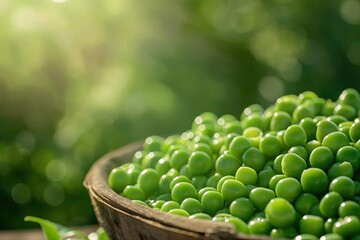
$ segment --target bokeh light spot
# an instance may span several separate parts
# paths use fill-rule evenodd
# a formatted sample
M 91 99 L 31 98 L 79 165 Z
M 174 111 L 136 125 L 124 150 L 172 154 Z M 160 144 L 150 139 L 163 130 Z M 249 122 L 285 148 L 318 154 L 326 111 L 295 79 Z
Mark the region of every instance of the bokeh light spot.
M 302 68 L 300 64 L 296 59 L 292 58 L 287 58 L 287 59 L 279 64 L 278 68 L 281 75 L 284 79 L 290 82 L 294 82 L 299 80 L 301 76 L 302 72 Z
M 68 0 L 53 0 L 53 2 L 59 3 L 63 3 L 67 1 Z
M 59 160 L 54 160 L 50 162 L 49 162 L 46 168 L 46 175 L 50 181 L 60 181 L 64 179 L 66 175 L 67 171 L 67 170 L 66 166 L 64 162 Z
M 62 186 L 58 184 L 49 184 L 45 189 L 43 194 L 45 202 L 49 205 L 52 206 L 59 206 L 64 200 L 64 191 Z
M 270 59 L 276 58 L 275 57 L 278 52 L 280 48 L 280 44 L 277 36 L 275 32 L 266 30 L 259 33 L 254 37 L 253 41 L 250 42 L 250 49 L 255 57 L 259 59 L 272 60 Z
M 27 203 L 30 199 L 31 195 L 30 190 L 27 185 L 26 185 L 22 183 L 18 183 L 13 187 L 11 192 L 13 200 L 17 203 L 19 204 L 23 204 Z
M 275 77 L 271 76 L 267 76 L 260 80 L 259 87 L 259 92 L 264 99 L 270 102 L 274 101 L 275 100 L 283 94 L 284 90 L 284 86 L 283 82 L 279 79 Z
M 352 64 L 360 65 L 360 42 L 353 42 L 349 47 L 347 53 L 348 58 Z
M 343 18 L 347 23 L 354 24 L 360 24 L 360 2 L 356 0 L 347 0 L 341 5 L 340 9 L 340 13 Z

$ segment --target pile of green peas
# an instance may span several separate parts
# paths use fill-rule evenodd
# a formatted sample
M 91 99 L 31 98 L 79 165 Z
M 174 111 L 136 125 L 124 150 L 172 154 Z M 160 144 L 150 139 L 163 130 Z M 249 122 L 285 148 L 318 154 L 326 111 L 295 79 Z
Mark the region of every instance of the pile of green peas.
M 108 178 L 109 186 L 117 193 L 131 200 L 158 210 L 194 219 L 200 219 L 232 223 L 238 233 L 254 235 L 265 235 L 275 238 L 332 240 L 337 239 L 360 239 L 360 93 L 354 89 L 345 89 L 336 101 L 328 100 L 319 97 L 313 92 L 307 91 L 297 95 L 286 95 L 281 97 L 272 105 L 266 109 L 256 103 L 244 109 L 239 119 L 229 114 L 218 118 L 214 113 L 206 112 L 196 117 L 190 130 L 180 134 L 167 137 L 151 136 L 146 139 L 141 150 L 136 152 L 132 161 L 112 170 Z

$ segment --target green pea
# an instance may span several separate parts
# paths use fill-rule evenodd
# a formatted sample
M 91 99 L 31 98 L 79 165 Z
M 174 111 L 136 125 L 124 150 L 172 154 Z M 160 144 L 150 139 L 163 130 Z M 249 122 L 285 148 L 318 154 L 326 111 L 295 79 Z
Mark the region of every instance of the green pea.
M 296 146 L 303 146 L 306 144 L 307 140 L 307 138 L 305 130 L 299 125 L 290 125 L 285 131 L 284 136 L 284 140 L 285 144 L 289 147 Z
M 335 103 L 330 100 L 328 100 L 325 104 L 322 110 L 322 113 L 321 114 L 325 116 L 331 116 L 333 113 L 335 107 Z
M 282 130 L 278 132 L 276 136 L 278 138 L 281 143 L 283 149 L 287 149 L 288 148 L 285 143 L 284 140 L 284 135 L 286 130 Z
M 212 154 L 212 146 L 210 144 L 206 143 L 198 142 L 193 145 L 192 150 L 193 152 L 200 151 L 205 153 L 209 155 L 210 157 Z
M 226 176 L 225 176 L 220 179 L 216 187 L 217 191 L 221 192 L 222 187 L 225 181 L 229 179 L 235 179 L 235 177 L 230 175 Z
M 171 166 L 169 160 L 165 158 L 161 158 L 157 163 L 155 166 L 155 170 L 161 175 L 166 174 L 171 168 Z
M 266 188 L 261 187 L 257 187 L 253 189 L 252 189 L 249 195 L 249 198 L 252 202 L 257 210 L 261 211 L 264 210 L 266 206 L 270 201 L 272 199 L 275 197 L 275 193 L 271 190 Z
M 265 122 L 263 118 L 262 119 L 262 114 L 252 114 L 248 116 L 243 120 L 245 128 L 246 129 L 250 127 L 256 127 L 262 130 L 263 132 L 265 129 Z
M 354 147 L 350 146 L 345 146 L 341 148 L 340 148 L 336 154 L 336 161 L 338 162 L 342 162 L 346 161 L 350 162 L 353 168 L 354 172 L 356 172 L 360 167 L 360 163 L 359 158 L 360 160 L 360 154 L 358 150 Z
M 212 140 L 212 138 L 206 135 L 201 135 L 202 134 L 198 135 L 195 135 L 193 139 L 192 140 L 193 145 L 195 145 L 197 143 L 203 143 L 207 145 L 211 146 Z
M 360 121 L 356 121 L 358 122 L 354 122 L 350 128 L 349 132 L 351 140 L 354 142 L 355 142 L 359 141 L 360 137 Z
M 300 179 L 300 177 L 303 171 L 306 169 L 307 165 L 305 160 L 296 154 L 292 153 L 288 153 L 286 154 L 285 154 L 281 162 L 281 167 L 282 171 L 285 175 L 289 177 L 293 177 L 297 179 Z
M 164 200 L 156 200 L 152 202 L 151 207 L 155 208 L 160 210 L 162 206 L 166 201 Z
M 173 209 L 178 209 L 180 208 L 180 204 L 174 201 L 168 201 L 164 203 L 163 204 L 160 209 L 160 210 L 164 212 L 168 212 Z
M 153 168 L 154 170 L 156 166 L 160 159 L 162 159 L 164 156 L 165 155 L 161 152 L 149 152 L 149 153 L 145 155 L 142 161 L 141 165 L 142 169 L 149 168 Z
M 265 215 L 267 219 L 268 219 L 272 226 L 282 228 L 291 226 L 294 224 L 296 217 L 296 213 L 294 207 L 286 200 L 282 198 L 273 198 L 267 205 L 265 209 Z
M 336 124 L 336 125 L 340 125 L 340 124 L 345 122 L 349 120 L 348 119 L 341 115 L 337 115 L 336 114 L 329 116 L 325 119 L 328 120 Z
M 170 135 L 172 136 L 167 137 L 164 141 L 162 145 L 162 149 L 160 151 L 167 153 L 170 147 L 176 145 L 182 145 L 184 144 L 184 140 L 178 135 Z
M 349 140 L 348 138 L 344 133 L 340 132 L 333 132 L 325 136 L 322 142 L 322 145 L 327 147 L 335 154 L 341 148 L 345 146 L 349 145 Z
M 141 200 L 131 200 L 131 202 L 135 203 L 140 204 L 146 207 L 149 207 L 149 205 L 145 202 Z
M 353 106 L 357 109 L 359 109 L 360 105 L 360 97 L 359 93 L 356 89 L 350 88 L 343 90 L 339 97 L 338 101 L 343 104 L 347 104 L 351 106 Z
M 233 155 L 229 154 L 223 154 L 219 156 L 215 163 L 215 168 L 218 173 L 224 176 L 228 175 L 232 175 L 234 176 L 238 168 L 242 165 L 242 161 L 234 157 Z
M 342 218 L 346 218 L 344 217 L 349 216 L 353 215 L 359 218 L 360 218 L 360 207 L 359 203 L 358 203 L 354 201 L 349 200 L 341 203 L 338 210 L 339 212 L 339 216 Z
M 289 177 L 282 179 L 276 184 L 275 188 L 275 192 L 277 197 L 281 197 L 289 201 L 289 202 L 293 202 L 298 196 L 301 192 L 301 187 L 300 183 L 297 179 Z
M 240 181 L 241 182 L 245 185 L 255 185 L 257 181 L 257 176 L 258 178 L 256 171 L 250 167 L 244 166 L 243 166 L 239 168 L 238 169 L 235 175 L 236 180 Z
M 179 170 L 186 164 L 187 164 L 189 159 L 190 155 L 189 151 L 186 149 L 180 149 L 175 151 L 174 151 L 171 156 L 169 160 L 169 162 L 172 168 Z
M 343 201 L 343 199 L 339 193 L 335 192 L 329 192 L 320 200 L 319 207 L 320 213 L 324 216 L 329 218 L 332 217 L 338 217 L 338 209 L 341 204 Z
M 337 104 L 335 107 L 333 114 L 340 115 L 344 117 L 349 120 L 353 120 L 356 116 L 357 118 L 357 112 L 356 108 L 352 107 L 351 105 L 343 104 Z
M 358 217 L 354 216 L 349 216 L 342 219 L 339 219 L 333 226 L 333 232 L 338 234 L 345 238 L 346 239 L 348 239 L 353 236 L 360 234 L 360 221 Z
M 221 193 L 225 201 L 225 202 L 230 203 L 237 198 L 244 197 L 245 197 L 248 195 L 244 184 L 234 179 L 229 179 L 224 182 L 222 187 L 221 189 Z
M 311 207 L 309 214 L 312 215 L 323 217 L 323 216 L 320 211 L 320 207 L 319 204 L 315 204 L 315 205 L 312 206 L 314 207 Z
M 305 91 L 301 93 L 301 95 L 300 93 L 298 97 L 300 101 L 300 103 L 305 103 L 303 102 L 311 101 L 318 98 L 317 94 L 311 91 Z
M 159 189 L 161 193 L 170 193 L 171 191 L 170 184 L 174 178 L 175 177 L 165 174 L 163 175 L 162 175 L 159 181 Z
M 242 220 L 236 217 L 230 217 L 225 219 L 225 222 L 233 224 L 237 233 L 247 234 L 249 233 L 249 229 L 247 224 Z
M 353 178 L 354 174 L 353 168 L 351 164 L 352 163 L 345 161 L 347 162 L 343 162 L 335 163 L 329 168 L 328 173 L 329 180 L 331 181 L 337 177 L 342 176 L 346 176 L 350 178 Z
M 325 193 L 327 191 L 328 187 L 329 181 L 328 177 L 324 171 L 318 168 L 308 168 L 302 172 L 300 180 L 302 188 L 304 192 L 311 193 L 315 195 L 321 195 Z
M 187 198 L 183 200 L 180 206 L 180 208 L 184 210 L 190 214 L 191 215 L 195 214 L 196 213 L 201 213 L 203 209 L 201 204 L 197 199 L 191 198 Z
M 281 97 L 276 100 L 276 104 L 275 106 L 277 111 L 281 111 L 285 112 L 289 114 L 292 114 L 298 104 L 298 100 L 296 96 L 294 95 L 287 95 Z
M 146 138 L 144 143 L 143 145 L 143 149 L 148 152 L 158 151 L 161 152 L 162 150 L 163 145 L 164 141 L 164 138 L 159 136 L 154 135 Z
M 245 151 L 252 147 L 251 143 L 248 139 L 243 136 L 236 136 L 231 142 L 229 148 L 230 153 L 234 156 L 240 159 L 241 159 Z
M 218 118 L 217 122 L 219 126 L 223 126 L 224 125 L 228 122 L 234 121 L 237 120 L 233 115 L 229 114 L 226 114 L 224 115 L 219 118 Z
M 185 176 L 181 175 L 174 177 L 171 181 L 169 185 L 170 190 L 172 190 L 176 184 L 182 182 L 186 182 L 190 183 L 191 182 L 189 178 Z
M 327 234 L 332 234 L 332 230 L 333 226 L 337 220 L 337 218 L 327 218 L 324 224 L 324 232 Z
M 238 198 L 231 202 L 230 207 L 229 207 L 231 215 L 235 216 L 241 219 L 246 222 L 254 215 L 254 206 L 250 199 L 242 197 L 240 198 Z
M 312 120 L 314 119 L 308 118 L 304 118 L 300 121 L 299 125 L 305 130 L 307 137 L 307 141 L 316 139 L 316 135 L 317 125 L 315 121 Z
M 191 183 L 197 190 L 201 189 L 205 187 L 207 182 L 207 177 L 202 175 L 203 176 L 196 176 L 192 177 L 191 182 Z
M 189 163 L 188 161 L 190 172 L 194 175 L 205 175 L 211 168 L 213 163 L 209 155 L 204 152 L 198 151 L 196 151 L 191 154 L 189 158 Z
M 217 189 L 213 187 L 205 187 L 201 189 L 198 191 L 198 197 L 197 199 L 201 200 L 203 194 L 208 191 L 217 191 Z
M 224 128 L 224 132 L 227 133 L 236 133 L 240 135 L 243 133 L 243 123 L 239 121 L 235 120 L 233 121 L 232 121 L 225 123 L 225 124 L 223 128 Z
M 259 145 L 259 143 L 263 134 L 263 132 L 260 128 L 256 127 L 251 127 L 244 129 L 243 136 L 247 138 L 249 138 L 248 139 L 253 147 L 258 147 Z
M 211 216 L 213 216 L 216 212 L 224 207 L 224 199 L 222 195 L 219 192 L 215 191 L 208 191 L 204 193 L 201 199 L 201 203 L 203 207 L 203 212 L 208 214 Z
M 322 142 L 324 138 L 324 137 L 333 132 L 339 131 L 338 130 L 338 128 L 336 124 L 328 120 L 321 120 L 321 121 L 317 123 L 316 138 L 319 142 Z
M 258 148 L 252 147 L 245 151 L 242 158 L 243 160 L 243 164 L 246 166 L 253 168 L 256 172 L 260 172 L 263 168 L 265 164 L 266 160 L 264 155 Z
M 216 188 L 218 183 L 222 177 L 222 175 L 218 173 L 216 173 L 214 174 L 207 179 L 206 185 L 207 187 L 211 187 Z
M 321 143 L 319 141 L 315 140 L 310 140 L 312 141 L 307 142 L 305 146 L 306 151 L 307 149 L 308 154 L 311 154 L 313 150 L 321 146 Z
M 335 160 L 334 156 L 332 152 L 329 148 L 324 146 L 320 146 L 320 147 L 315 148 L 311 153 L 309 157 L 309 162 L 312 167 L 319 168 L 323 170 L 323 171 L 327 171 L 335 161 Z
M 125 187 L 131 183 L 131 179 L 128 173 L 124 168 L 120 167 L 116 168 L 114 168 L 110 173 L 108 177 L 108 183 L 111 189 L 113 189 L 115 192 L 120 193 L 124 190 Z
M 131 168 L 127 170 L 127 174 L 129 175 L 130 179 L 130 184 L 133 185 L 137 183 L 137 180 L 139 175 L 141 171 L 139 169 L 135 168 Z
M 212 219 L 211 216 L 207 215 L 209 214 L 203 213 L 196 213 L 189 216 L 190 219 L 197 219 L 210 220 Z
M 145 201 L 146 199 L 146 195 L 144 191 L 142 189 L 135 185 L 129 185 L 127 186 L 126 186 L 123 192 L 124 197 L 125 197 L 132 200 L 138 200 Z
M 275 175 L 270 179 L 269 184 L 269 188 L 275 192 L 275 190 L 277 183 L 281 180 L 285 178 L 286 178 L 288 177 L 282 174 L 277 174 Z
M 294 239 L 295 240 L 318 240 L 318 237 L 314 235 L 310 234 L 299 234 L 301 235 L 297 235 Z
M 270 232 L 272 228 L 270 223 L 268 219 L 261 217 L 257 217 L 249 222 L 248 224 L 249 232 L 250 234 L 261 235 L 269 235 Z
M 276 136 L 266 134 L 260 141 L 259 146 L 260 151 L 266 156 L 273 157 L 279 155 L 282 150 L 282 145 L 280 141 Z
M 315 109 L 313 107 L 303 104 L 302 105 L 298 105 L 294 111 L 292 115 L 293 119 L 293 120 L 295 123 L 299 123 L 303 118 L 309 117 L 311 118 L 315 116 Z
M 171 194 L 169 193 L 165 193 L 160 195 L 154 200 L 158 200 L 157 201 L 159 200 L 170 201 L 173 200 L 171 198 Z
M 184 199 L 189 198 L 197 198 L 197 192 L 194 186 L 191 184 L 187 182 L 178 182 L 173 188 L 171 192 L 171 195 L 172 199 L 180 204 L 181 204 Z
M 190 166 L 188 164 L 184 164 L 186 165 L 183 165 L 178 173 L 180 174 L 178 175 L 182 175 L 188 177 L 190 180 L 193 176 L 192 172 L 191 174 Z M 177 171 L 176 168 L 175 170 Z
M 258 173 L 258 177 L 257 186 L 262 187 L 270 188 L 269 187 L 270 180 L 275 174 L 276 176 L 276 172 L 271 168 L 267 169 L 265 169 L 261 171 Z
M 147 152 L 143 151 L 136 151 L 132 159 L 132 161 L 134 164 L 138 164 L 141 165 L 143 159 Z
M 284 130 L 289 127 L 292 123 L 292 119 L 290 114 L 286 112 L 280 111 L 279 112 L 275 112 L 272 117 L 270 123 L 270 130 L 273 131 L 277 131 Z
M 345 134 L 348 138 L 349 139 L 351 139 L 350 134 L 350 130 L 351 126 L 346 126 L 346 125 L 344 126 L 340 124 L 339 127 L 339 131 Z
M 312 207 L 319 204 L 319 202 L 318 198 L 314 195 L 310 193 L 303 193 L 299 195 L 294 204 L 295 208 L 300 214 L 305 215 L 310 213 Z
M 308 153 L 306 149 L 304 148 L 306 147 L 300 146 L 294 146 L 290 148 L 288 152 L 290 153 L 294 153 L 301 157 L 302 158 L 306 161 L 308 160 Z
M 283 173 L 282 170 L 281 166 L 283 158 L 285 154 L 282 154 L 278 155 L 275 159 L 273 164 L 273 168 L 278 174 L 282 174 Z
M 320 237 L 320 240 L 344 240 L 342 236 L 338 234 L 333 233 L 330 233 L 326 234 Z
M 330 193 L 332 191 L 339 193 L 342 197 L 342 198 L 347 200 L 349 199 L 353 199 L 353 198 L 355 195 L 355 185 L 354 181 L 350 178 L 346 176 L 340 176 L 331 181 L 331 182 L 329 186 L 329 189 Z
M 318 237 L 322 236 L 324 232 L 324 221 L 322 217 L 311 215 L 304 215 L 300 221 L 299 225 L 299 229 L 301 234 L 310 234 L 314 235 Z
M 215 216 L 218 217 L 225 217 L 223 218 L 231 217 L 230 211 L 228 207 L 225 207 L 221 209 L 216 212 Z
M 168 211 L 169 213 L 181 216 L 188 217 L 191 215 L 186 211 L 183 209 L 170 209 L 172 210 Z
M 257 104 L 253 104 L 245 108 L 241 114 L 240 119 L 243 120 L 247 117 L 251 115 L 260 115 L 264 112 L 264 108 L 261 105 Z

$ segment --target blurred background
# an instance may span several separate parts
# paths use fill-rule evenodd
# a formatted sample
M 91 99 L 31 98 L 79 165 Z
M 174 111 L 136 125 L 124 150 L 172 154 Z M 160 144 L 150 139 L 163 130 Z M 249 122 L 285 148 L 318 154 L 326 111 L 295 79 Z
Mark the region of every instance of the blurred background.
M 349 87 L 360 89 L 360 0 L 305 1 L 287 0 L 217 0 L 197 1 L 191 0 L 169 1 L 109 0 L 95 1 L 66 0 L 0 0 L 0 203 L 0 229 L 28 228 L 34 226 L 23 221 L 25 215 L 34 215 L 66 225 L 81 225 L 97 223 L 90 201 L 82 182 L 92 163 L 109 151 L 153 134 L 164 135 L 182 132 L 189 129 L 194 118 L 203 112 L 210 111 L 220 116 L 227 113 L 239 116 L 246 106 L 256 102 L 267 107 L 281 95 L 312 90 L 322 97 L 336 100 L 342 90 Z

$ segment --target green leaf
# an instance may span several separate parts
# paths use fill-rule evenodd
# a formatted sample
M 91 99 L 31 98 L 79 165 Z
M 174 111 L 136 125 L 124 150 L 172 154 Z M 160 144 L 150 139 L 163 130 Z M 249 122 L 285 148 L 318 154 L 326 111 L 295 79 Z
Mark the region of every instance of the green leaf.
M 100 227 L 97 231 L 98 232 L 96 232 L 98 236 L 98 240 L 109 240 L 109 238 L 103 228 Z
M 46 238 L 46 239 L 51 240 L 61 240 L 65 238 L 88 240 L 88 238 L 86 234 L 80 231 L 71 229 L 56 223 L 52 222 L 48 220 L 36 217 L 31 216 L 27 216 L 26 218 L 25 216 L 25 221 L 38 223 L 41 227 Z

